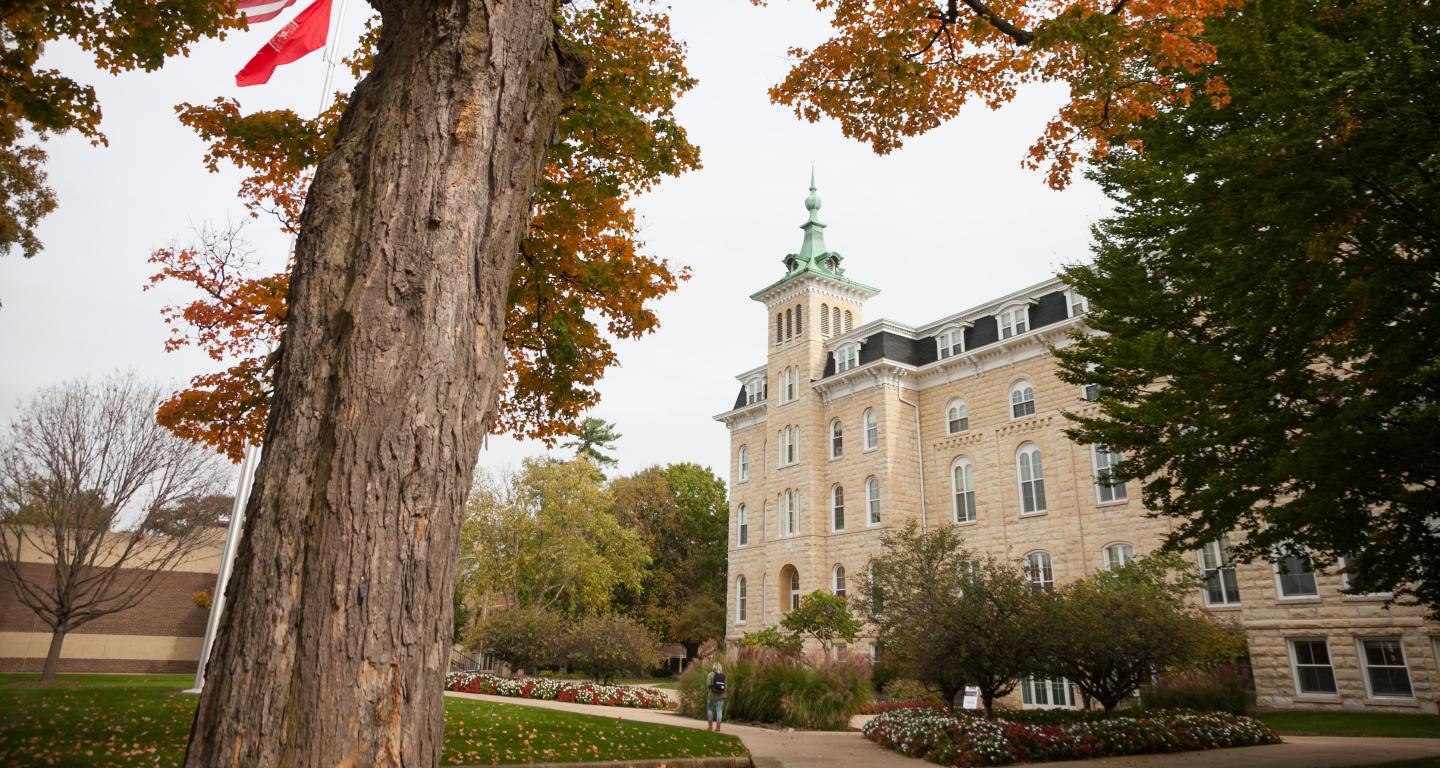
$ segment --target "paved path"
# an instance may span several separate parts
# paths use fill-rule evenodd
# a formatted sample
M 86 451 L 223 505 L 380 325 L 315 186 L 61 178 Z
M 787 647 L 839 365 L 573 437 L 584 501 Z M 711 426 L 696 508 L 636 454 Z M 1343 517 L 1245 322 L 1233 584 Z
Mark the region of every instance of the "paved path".
M 1148 755 L 1043 764 L 1048 768 L 1195 768 L 1217 766 L 1228 768 L 1339 768 L 1434 756 L 1440 766 L 1440 739 L 1309 736 L 1285 736 L 1285 744 L 1160 755 Z M 739 736 L 751 753 L 758 768 L 923 768 L 932 764 L 905 757 L 871 743 L 854 732 L 781 731 L 744 725 L 725 725 L 723 731 Z M 694 728 L 705 728 L 704 722 L 664 711 L 633 709 L 449 692 L 450 696 L 507 704 L 515 704 L 606 717 Z

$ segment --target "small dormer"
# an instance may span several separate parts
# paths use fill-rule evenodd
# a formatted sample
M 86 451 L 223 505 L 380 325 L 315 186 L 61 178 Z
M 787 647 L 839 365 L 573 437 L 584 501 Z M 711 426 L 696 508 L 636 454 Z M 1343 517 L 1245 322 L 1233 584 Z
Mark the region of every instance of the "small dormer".
M 937 349 L 937 360 L 942 360 L 957 356 L 965 351 L 965 330 L 973 326 L 971 322 L 954 322 L 941 327 L 936 333 L 935 338 Z
M 998 308 L 995 315 L 998 331 L 998 338 L 1003 340 L 1028 332 L 1032 327 L 1030 315 L 1030 308 L 1038 303 L 1038 299 L 1031 297 L 1027 297 L 1007 303 Z
M 833 352 L 835 373 L 840 374 L 859 366 L 861 341 L 849 341 L 836 346 Z

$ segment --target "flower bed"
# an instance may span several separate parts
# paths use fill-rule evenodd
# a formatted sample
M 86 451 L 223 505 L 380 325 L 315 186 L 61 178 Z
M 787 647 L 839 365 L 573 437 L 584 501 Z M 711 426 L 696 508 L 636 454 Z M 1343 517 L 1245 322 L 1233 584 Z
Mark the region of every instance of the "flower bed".
M 1249 717 L 1182 710 L 1151 711 L 1053 723 L 1026 723 L 998 718 L 991 720 L 968 714 L 955 714 L 932 708 L 903 708 L 881 713 L 863 728 L 866 738 L 908 756 L 952 766 L 984 766 L 1155 753 L 1189 751 L 1277 743 L 1280 739 L 1265 725 Z
M 459 672 L 449 674 L 446 679 L 446 690 L 469 693 L 597 705 L 650 709 L 668 709 L 673 707 L 673 701 L 664 693 L 653 689 L 637 686 L 606 685 L 587 682 L 569 681 L 544 678 L 504 678 L 485 673 Z
M 899 709 L 934 709 L 944 711 L 945 707 L 942 703 L 931 701 L 920 701 L 906 701 L 874 702 L 861 707 L 860 714 L 872 715 Z

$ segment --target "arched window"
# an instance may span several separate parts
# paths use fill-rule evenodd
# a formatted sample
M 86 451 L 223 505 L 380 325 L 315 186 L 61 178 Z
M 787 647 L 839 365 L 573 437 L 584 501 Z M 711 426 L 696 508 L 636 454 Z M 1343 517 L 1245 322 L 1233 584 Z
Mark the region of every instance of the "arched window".
M 781 431 L 779 464 L 786 466 L 796 463 L 798 451 L 797 445 L 798 441 L 798 429 L 787 426 Z
M 1036 551 L 1025 555 L 1025 575 L 1032 589 L 1039 591 L 1054 591 L 1054 580 L 1051 556 L 1047 551 Z
M 832 309 L 832 318 L 831 325 L 834 333 L 837 334 L 841 333 L 842 328 L 841 315 L 841 309 L 837 306 Z
M 739 482 L 744 482 L 748 481 L 749 464 L 748 457 L 748 446 L 741 446 L 738 450 L 737 462 L 738 466 L 738 476 Z
M 846 574 L 843 565 L 836 564 L 832 570 L 832 590 L 835 595 L 842 598 L 846 596 Z
M 797 305 L 794 310 L 795 314 L 795 329 L 796 335 L 803 335 L 803 309 L 801 305 Z
M 742 575 L 737 577 L 736 584 L 736 619 L 737 623 L 744 623 L 747 619 L 747 581 L 745 576 Z
M 796 368 L 792 367 L 785 370 L 785 402 L 790 402 L 797 399 L 797 388 L 798 372 Z
M 784 491 L 783 500 L 784 532 L 788 536 L 794 536 L 798 531 L 798 519 L 799 515 L 798 504 L 798 498 L 796 494 L 793 490 Z
M 830 458 L 839 458 L 843 456 L 843 428 L 840 419 L 834 419 L 830 425 Z
M 1010 396 L 1012 419 L 1016 419 L 1035 414 L 1035 399 L 1033 386 L 1023 380 L 1014 384 L 1011 389 Z
M 844 312 L 844 331 L 848 333 L 853 329 L 853 314 L 848 310 Z
M 864 438 L 864 446 L 866 450 L 878 447 L 878 426 L 876 414 L 873 409 L 865 409 L 863 416 Z
M 783 316 L 781 313 L 777 313 L 775 320 L 775 340 L 777 344 L 781 343 L 783 340 Z
M 845 517 L 844 496 L 843 487 L 838 484 L 832 487 L 831 502 L 832 500 L 832 530 L 837 531 L 843 531 L 845 528 Z
M 975 495 L 972 463 L 966 458 L 957 458 L 952 465 L 952 491 L 954 520 L 958 523 L 973 522 L 976 518 Z
M 1122 458 L 1120 453 L 1109 450 L 1107 446 L 1097 445 L 1092 445 L 1092 452 L 1097 498 L 1099 503 L 1122 501 L 1127 498 L 1125 483 L 1116 481 L 1113 477 L 1113 468 Z
M 1020 489 L 1021 515 L 1045 512 L 1046 506 L 1042 461 L 1039 450 L 1034 444 L 1026 443 L 1017 452 L 1017 473 Z
M 1135 561 L 1135 553 L 1133 545 L 1125 542 L 1117 542 L 1106 546 L 1102 551 L 1104 569 L 1109 569 L 1123 567 Z
M 955 399 L 948 403 L 946 409 L 946 425 L 948 434 L 957 434 L 968 430 L 968 410 L 963 400 Z
M 738 546 L 746 546 L 748 543 L 748 517 L 746 505 L 742 503 L 738 506 L 737 513 L 737 534 Z
M 793 334 L 793 310 L 789 309 L 786 309 L 785 314 L 785 335 L 786 339 L 792 338 Z
M 881 517 L 881 511 L 880 490 L 878 480 L 872 476 L 866 480 L 866 497 L 868 516 L 868 525 L 876 525 L 880 523 Z
M 797 610 L 800 606 L 801 590 L 799 576 L 797 570 L 791 568 L 788 584 L 789 600 L 789 611 Z
M 830 317 L 828 304 L 822 302 L 820 309 L 820 313 L 821 333 L 822 337 L 829 337 L 831 328 Z

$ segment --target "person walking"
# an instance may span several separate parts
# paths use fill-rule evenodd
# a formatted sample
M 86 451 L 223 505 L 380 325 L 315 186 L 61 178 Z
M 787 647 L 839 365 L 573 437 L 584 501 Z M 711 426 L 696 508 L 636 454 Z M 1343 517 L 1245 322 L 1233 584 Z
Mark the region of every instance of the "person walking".
M 707 730 L 720 731 L 726 694 L 726 680 L 722 664 L 717 661 L 707 675 L 706 684 L 707 693 L 706 698 Z

